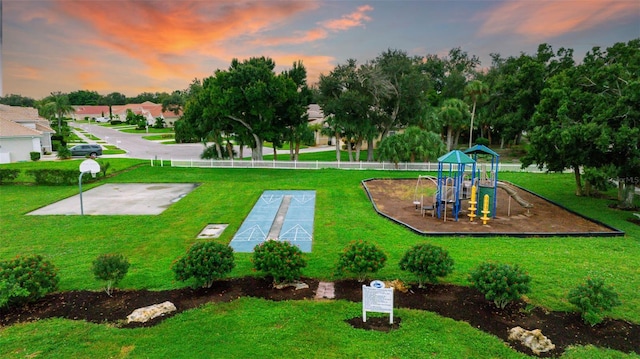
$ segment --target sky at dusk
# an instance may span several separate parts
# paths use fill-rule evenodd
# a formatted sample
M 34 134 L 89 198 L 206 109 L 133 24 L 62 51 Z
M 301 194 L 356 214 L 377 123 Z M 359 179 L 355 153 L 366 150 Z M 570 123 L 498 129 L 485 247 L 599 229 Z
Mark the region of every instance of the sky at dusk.
M 636 0 L 446 0 L 375 0 L 367 1 L 345 0 L 261 0 L 253 1 L 231 0 L 3 0 L 2 5 L 2 94 L 17 94 L 39 99 L 55 91 L 92 90 L 104 95 L 116 91 L 132 97 L 142 92 L 159 92 L 186 89 L 193 79 L 211 76 L 216 69 L 227 69 L 233 58 L 244 59 L 257 56 L 271 57 L 276 63 L 278 72 L 289 68 L 300 59 L 308 70 L 308 83 L 314 83 L 321 73 L 328 74 L 334 67 L 350 58 L 363 62 L 374 58 L 387 49 L 405 50 L 410 56 L 432 54 L 446 56 L 450 49 L 457 47 L 481 59 L 483 68 L 490 66 L 490 53 L 498 53 L 504 57 L 535 53 L 538 44 L 547 42 L 557 51 L 560 47 L 572 48 L 577 62 L 594 46 L 606 47 L 640 37 L 640 1 Z

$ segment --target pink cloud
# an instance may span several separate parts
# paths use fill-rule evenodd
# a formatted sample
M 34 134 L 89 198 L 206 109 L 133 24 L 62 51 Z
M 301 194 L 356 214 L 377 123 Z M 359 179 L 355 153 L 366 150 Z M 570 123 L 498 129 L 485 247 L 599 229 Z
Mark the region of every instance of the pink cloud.
M 330 30 L 335 31 L 340 31 L 347 30 L 351 28 L 360 26 L 364 26 L 364 23 L 373 20 L 365 13 L 372 11 L 374 8 L 368 5 L 364 5 L 357 8 L 355 12 L 345 15 L 338 19 L 329 20 L 321 23 L 322 26 Z
M 572 1 L 544 0 L 532 1 L 526 0 L 519 0 L 515 1 L 506 1 L 497 7 L 482 15 L 484 22 L 479 31 L 481 35 L 516 33 L 537 41 L 547 38 L 558 36 L 563 34 L 592 28 L 608 22 L 616 21 L 627 16 L 638 12 L 638 4 L 633 1 L 599 0 Z
M 271 1 L 248 3 L 232 1 L 168 1 L 156 2 L 134 1 L 83 1 L 61 0 L 56 4 L 64 15 L 82 21 L 96 32 L 97 36 L 87 33 L 81 41 L 91 45 L 116 51 L 143 63 L 148 67 L 147 71 L 155 76 L 184 76 L 190 69 L 189 62 L 171 62 L 167 58 L 178 59 L 193 53 L 216 53 L 220 59 L 228 53 L 226 44 L 230 41 L 263 31 L 298 13 L 315 6 L 312 2 L 302 1 Z

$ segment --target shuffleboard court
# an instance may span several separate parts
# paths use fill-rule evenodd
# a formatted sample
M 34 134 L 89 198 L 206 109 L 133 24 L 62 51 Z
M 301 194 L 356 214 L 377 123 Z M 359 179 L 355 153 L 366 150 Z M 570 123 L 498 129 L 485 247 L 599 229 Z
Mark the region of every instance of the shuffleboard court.
M 230 243 L 235 252 L 253 252 L 254 247 L 268 239 L 284 240 L 299 247 L 304 252 L 312 252 L 313 226 L 315 207 L 315 190 L 269 190 L 264 192 L 258 200 Z

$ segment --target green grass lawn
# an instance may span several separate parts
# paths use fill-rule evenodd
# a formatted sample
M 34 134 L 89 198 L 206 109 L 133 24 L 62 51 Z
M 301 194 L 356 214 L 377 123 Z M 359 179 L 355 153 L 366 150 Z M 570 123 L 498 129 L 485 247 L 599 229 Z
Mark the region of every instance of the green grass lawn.
M 152 141 L 161 140 L 171 140 L 175 138 L 175 134 L 173 133 L 163 133 L 165 134 L 154 135 L 144 136 L 141 138 Z
M 117 129 L 122 132 L 129 133 L 173 133 L 174 130 L 171 128 L 165 128 L 157 129 L 159 128 L 154 128 L 150 126 L 148 129 L 138 129 L 134 127 L 134 128 L 113 128 Z
M 528 298 L 533 304 L 553 310 L 574 310 L 566 299 L 567 293 L 589 276 L 601 276 L 617 290 L 623 303 L 612 312 L 613 317 L 640 323 L 640 227 L 627 221 L 632 214 L 608 208 L 609 199 L 578 198 L 573 195 L 573 176 L 565 174 L 500 173 L 501 179 L 511 181 L 582 213 L 625 231 L 627 236 L 610 238 L 488 238 L 422 237 L 375 214 L 359 181 L 375 177 L 417 177 L 419 173 L 386 171 L 210 169 L 141 166 L 122 171 L 143 161 L 110 159 L 111 167 L 122 172 L 103 181 L 114 183 L 188 182 L 201 184 L 198 188 L 158 216 L 27 216 L 28 212 L 78 193 L 77 186 L 52 187 L 12 184 L 0 186 L 0 261 L 22 254 L 42 254 L 54 263 L 59 271 L 61 290 L 87 289 L 99 291 L 102 285 L 90 275 L 91 262 L 100 254 L 110 252 L 122 253 L 129 258 L 132 266 L 118 288 L 170 289 L 189 285 L 174 280 L 171 263 L 186 252 L 204 226 L 211 223 L 229 223 L 228 227 L 216 241 L 225 244 L 229 242 L 264 189 L 312 189 L 317 191 L 313 252 L 305 255 L 308 265 L 303 271 L 304 276 L 327 280 L 335 279 L 334 268 L 339 252 L 352 240 L 365 239 L 378 245 L 388 255 L 388 264 L 375 277 L 381 279 L 400 279 L 415 283 L 415 277 L 398 269 L 398 262 L 406 250 L 417 243 L 427 242 L 445 248 L 455 261 L 455 271 L 443 281 L 468 286 L 467 274 L 480 263 L 489 260 L 521 265 L 533 278 Z M 59 319 L 20 324 L 0 329 L 0 357 L 21 358 L 29 356 L 73 358 L 142 357 L 208 357 L 247 358 L 261 357 L 406 358 L 431 356 L 446 358 L 522 358 L 526 356 L 510 349 L 498 339 L 458 322 L 427 312 L 399 309 L 395 314 L 403 319 L 400 330 L 389 333 L 354 330 L 342 320 L 361 314 L 360 304 L 341 301 L 317 302 L 271 302 L 259 299 L 243 298 L 230 303 L 209 305 L 175 316 L 152 328 L 122 330 L 113 327 Z M 576 347 L 564 354 L 568 358 L 639 357 L 590 347 Z M 252 269 L 250 254 L 235 253 L 236 265 L 231 276 L 257 275 Z M 78 167 L 79 161 L 33 162 L 4 165 L 23 169 L 38 166 Z M 100 182 L 82 186 L 87 190 Z

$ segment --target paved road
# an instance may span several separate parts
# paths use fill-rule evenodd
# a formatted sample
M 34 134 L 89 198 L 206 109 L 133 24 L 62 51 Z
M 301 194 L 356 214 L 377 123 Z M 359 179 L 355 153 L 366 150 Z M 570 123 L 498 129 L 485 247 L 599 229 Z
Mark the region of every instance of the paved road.
M 127 154 L 119 157 L 126 157 L 146 159 L 177 159 L 181 160 L 200 159 L 200 155 L 203 151 L 204 147 L 202 143 L 188 144 L 174 144 L 168 145 L 146 140 L 141 137 L 149 134 L 138 134 L 121 132 L 108 127 L 90 124 L 81 124 L 77 126 L 110 144 L 115 145 L 121 149 L 126 150 Z M 301 150 L 301 152 L 312 152 L 334 150 L 334 147 L 322 146 Z M 263 150 L 263 155 L 273 154 L 273 148 L 264 147 Z M 245 147 L 243 151 L 243 157 L 251 156 L 251 150 Z M 278 150 L 279 155 L 288 155 L 289 150 Z M 240 151 L 235 147 L 236 152 Z M 110 157 L 118 157 L 116 156 L 107 156 Z

